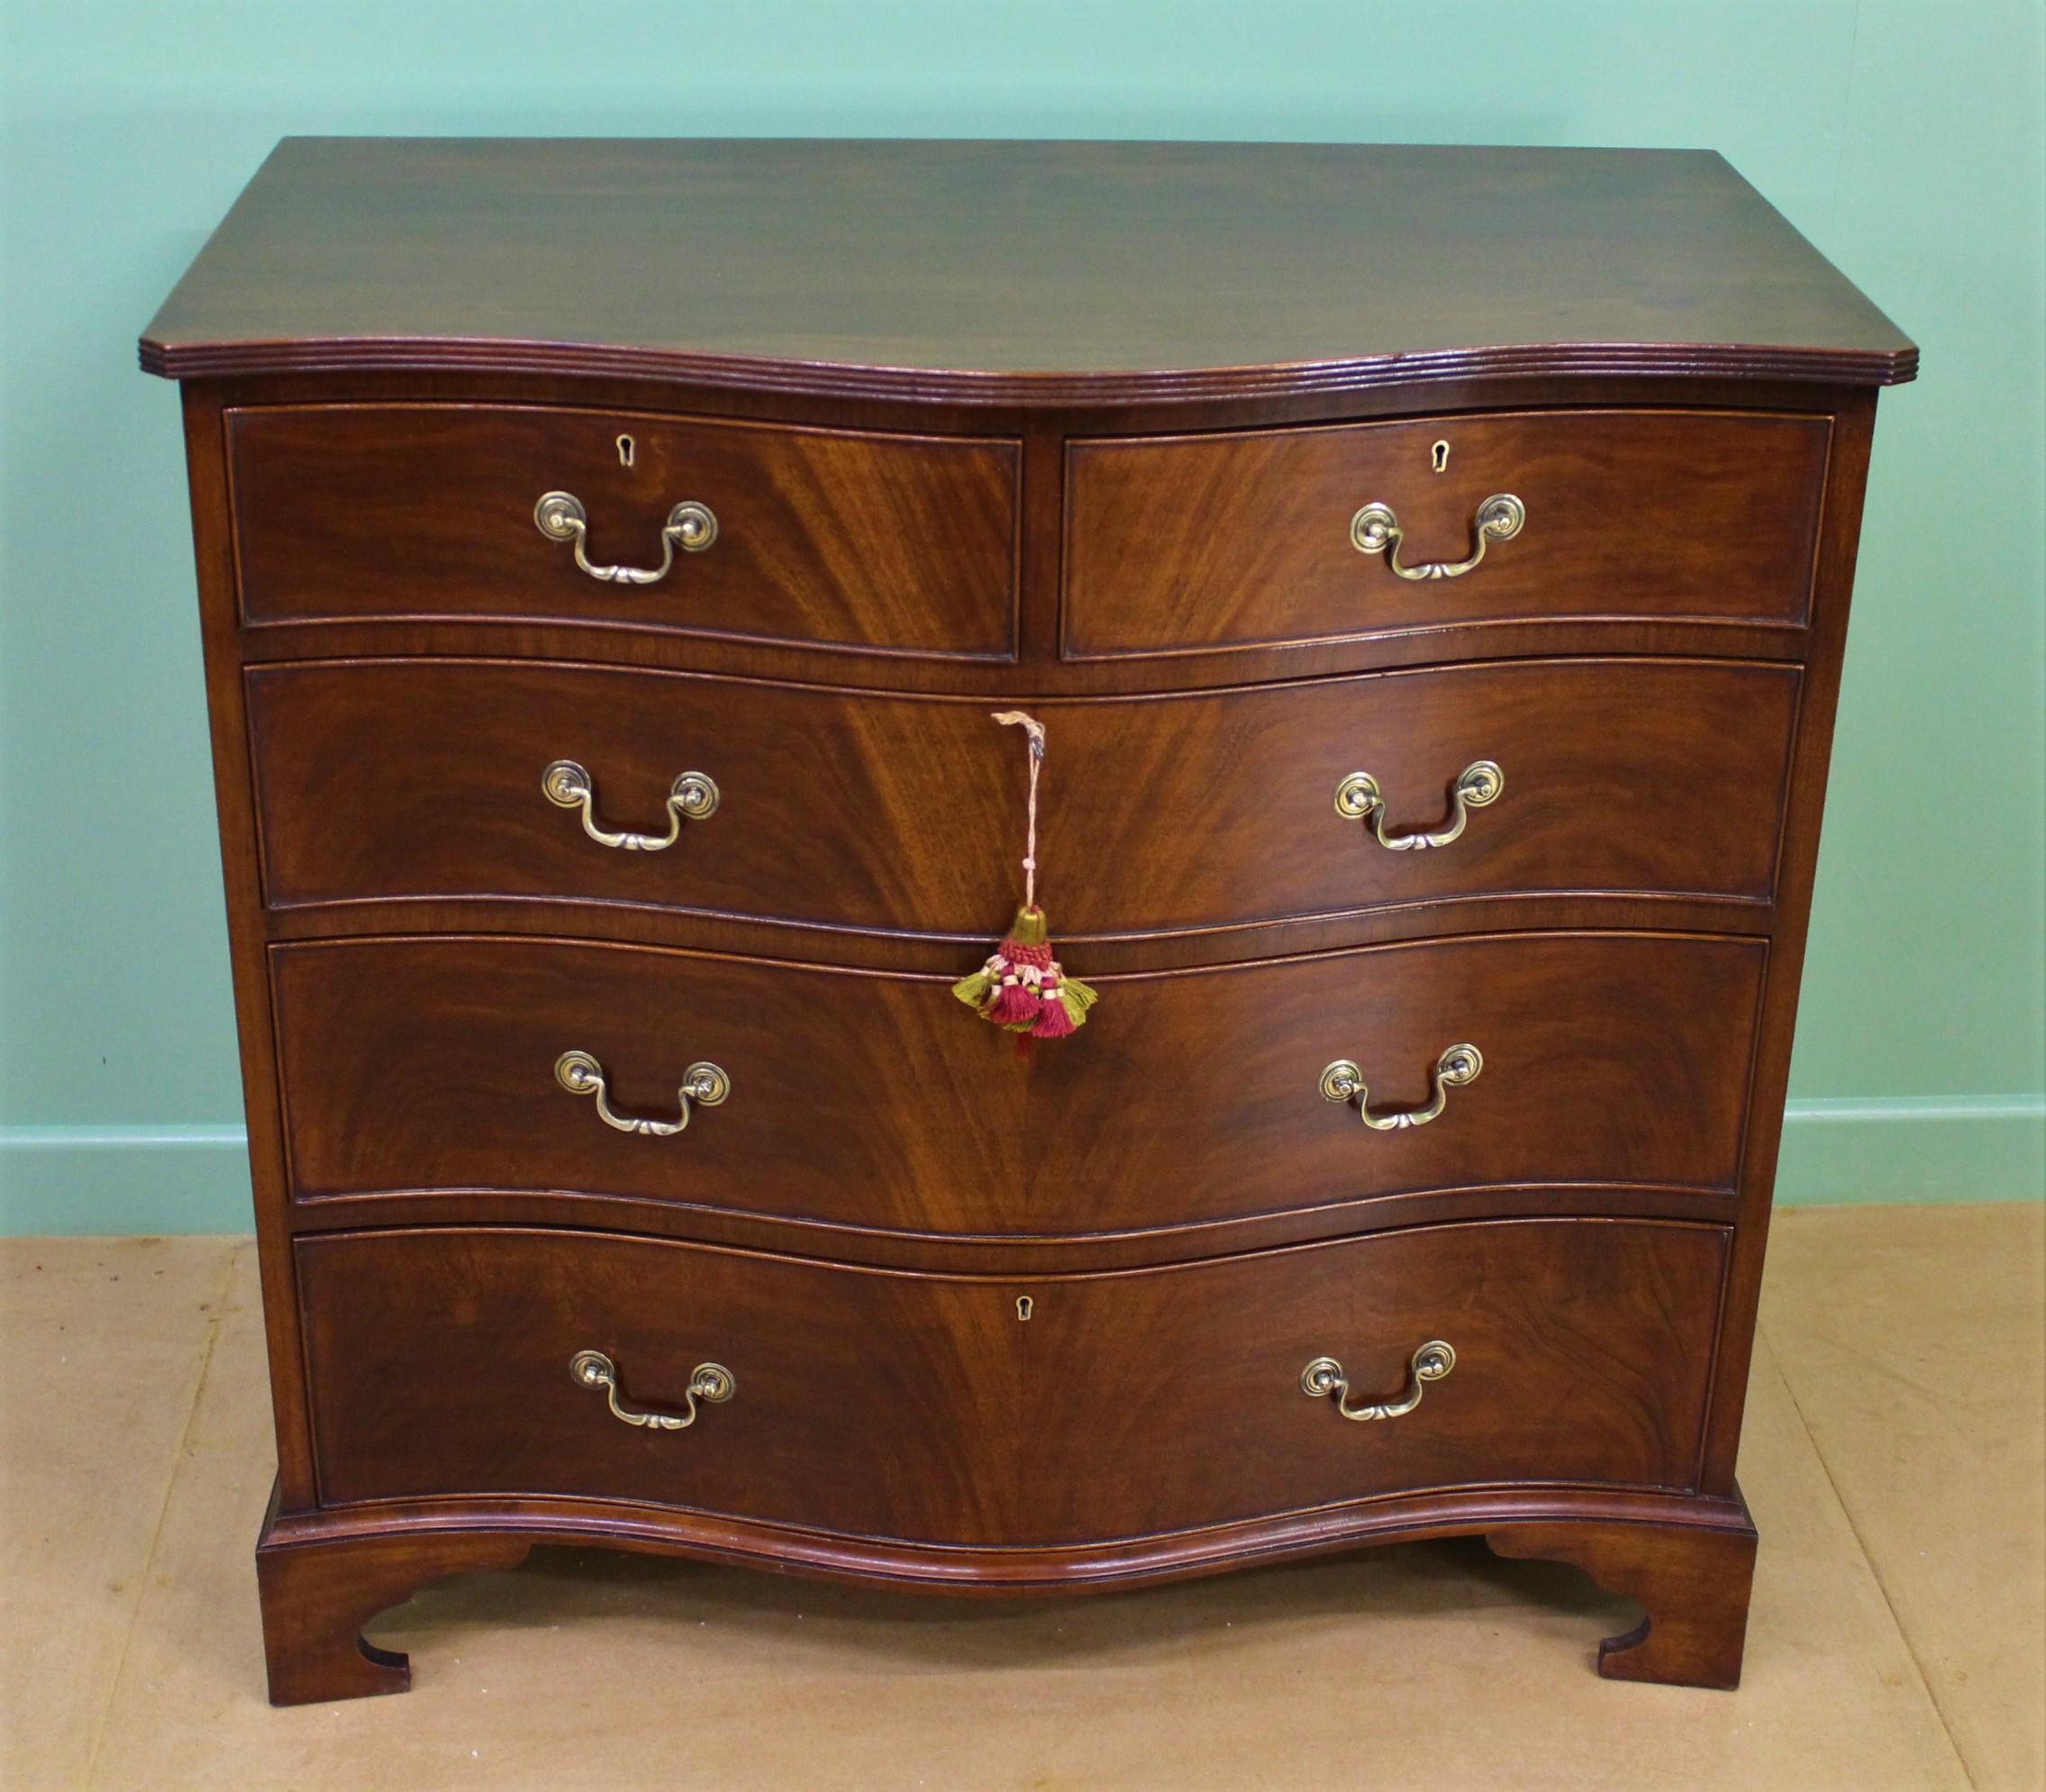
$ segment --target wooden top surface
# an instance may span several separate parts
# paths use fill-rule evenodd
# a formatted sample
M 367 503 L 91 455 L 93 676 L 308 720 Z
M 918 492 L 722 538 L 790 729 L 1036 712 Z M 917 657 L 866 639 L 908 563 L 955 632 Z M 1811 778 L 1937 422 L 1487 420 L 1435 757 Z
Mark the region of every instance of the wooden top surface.
M 143 367 L 173 377 L 330 368 L 417 368 L 645 375 L 836 394 L 1053 402 L 1234 396 L 1486 374 L 1675 373 L 1888 384 L 1914 377 L 1916 348 L 1714 152 L 1250 144 L 725 140 L 291 139 L 279 143 L 142 335 Z

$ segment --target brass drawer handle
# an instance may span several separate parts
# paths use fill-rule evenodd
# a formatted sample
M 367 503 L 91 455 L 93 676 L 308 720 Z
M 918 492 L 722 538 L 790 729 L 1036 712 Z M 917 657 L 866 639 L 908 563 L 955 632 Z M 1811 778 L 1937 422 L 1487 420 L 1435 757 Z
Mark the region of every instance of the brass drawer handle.
M 610 1414 L 630 1426 L 665 1431 L 680 1431 L 695 1424 L 698 1400 L 720 1405 L 732 1398 L 736 1391 L 736 1379 L 729 1369 L 714 1362 L 701 1363 L 693 1369 L 686 1395 L 687 1411 L 683 1415 L 630 1409 L 620 1404 L 617 1370 L 612 1360 L 601 1351 L 585 1349 L 570 1359 L 570 1374 L 580 1387 L 605 1390 Z
M 1423 1344 L 1412 1356 L 1410 1366 L 1411 1384 L 1407 1392 L 1396 1401 L 1358 1407 L 1349 1405 L 1350 1386 L 1340 1362 L 1330 1357 L 1316 1358 L 1305 1367 L 1299 1380 L 1303 1391 L 1313 1397 L 1332 1397 L 1342 1418 L 1356 1422 L 1370 1422 L 1400 1417 L 1414 1411 L 1421 1403 L 1425 1384 L 1446 1378 L 1455 1367 L 1456 1356 L 1450 1343 L 1437 1339 Z
M 610 1107 L 605 1074 L 599 1062 L 588 1052 L 571 1049 L 558 1059 L 554 1071 L 561 1087 L 573 1094 L 594 1096 L 600 1119 L 615 1130 L 641 1136 L 663 1138 L 681 1133 L 689 1124 L 693 1105 L 714 1106 L 723 1103 L 731 1091 L 731 1080 L 727 1073 L 713 1062 L 700 1061 L 688 1066 L 678 1091 L 679 1118 L 672 1122 L 622 1116 Z
M 652 585 L 665 578 L 672 568 L 677 548 L 693 553 L 708 550 L 717 539 L 718 523 L 709 507 L 696 501 L 679 502 L 671 509 L 661 534 L 662 555 L 659 566 L 649 569 L 593 564 L 586 555 L 587 520 L 584 504 L 570 493 L 557 491 L 545 494 L 535 504 L 534 521 L 541 532 L 550 540 L 572 542 L 574 563 L 584 573 L 599 581 L 638 586 Z
M 1441 1115 L 1446 1107 L 1449 1088 L 1473 1083 L 1482 1071 L 1482 1056 L 1474 1045 L 1465 1043 L 1450 1046 L 1441 1055 L 1434 1069 L 1430 1103 L 1421 1109 L 1374 1114 L 1368 1105 L 1369 1093 L 1356 1062 L 1342 1059 L 1327 1065 L 1320 1078 L 1321 1094 L 1331 1102 L 1347 1104 L 1354 1100 L 1365 1125 L 1374 1131 L 1389 1132 L 1423 1126 Z
M 594 786 L 589 773 L 577 761 L 563 760 L 550 763 L 542 774 L 542 789 L 549 801 L 562 808 L 580 808 L 583 829 L 591 839 L 605 846 L 630 851 L 660 851 L 677 841 L 684 819 L 703 820 L 715 814 L 722 797 L 718 787 L 707 774 L 687 770 L 675 779 L 666 804 L 670 821 L 665 836 L 629 832 L 611 832 L 598 827 L 594 815 Z
M 1478 505 L 1474 519 L 1474 550 L 1468 559 L 1458 562 L 1425 562 L 1412 568 L 1401 565 L 1397 554 L 1405 534 L 1391 507 L 1375 501 L 1359 507 L 1350 522 L 1350 540 L 1359 551 L 1368 554 L 1386 553 L 1390 568 L 1400 578 L 1415 581 L 1459 578 L 1475 569 L 1483 559 L 1488 542 L 1512 540 L 1524 526 L 1527 513 L 1522 500 L 1511 494 L 1495 494 Z
M 1369 820 L 1378 844 L 1391 851 L 1417 851 L 1445 846 L 1459 839 L 1467 826 L 1469 810 L 1489 805 L 1503 793 L 1504 773 L 1496 762 L 1479 760 L 1462 770 L 1451 790 L 1452 812 L 1449 825 L 1437 832 L 1418 831 L 1396 834 L 1387 832 L 1387 806 L 1376 778 L 1365 771 L 1353 772 L 1340 782 L 1334 795 L 1334 808 L 1347 820 Z

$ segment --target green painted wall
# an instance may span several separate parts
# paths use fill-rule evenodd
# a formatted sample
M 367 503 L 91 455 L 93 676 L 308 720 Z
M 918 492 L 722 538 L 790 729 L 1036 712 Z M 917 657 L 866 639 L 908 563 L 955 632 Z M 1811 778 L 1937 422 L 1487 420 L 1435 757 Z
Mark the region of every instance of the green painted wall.
M 2042 526 L 2046 510 L 2041 28 L 2039 1 L 1820 0 L 1213 5 L 1159 0 L 674 5 L 332 0 L 323 5 L 154 0 L 0 0 L 0 1229 L 241 1229 L 247 1196 L 174 390 L 133 370 L 137 331 L 275 139 L 286 132 L 1027 135 L 1319 139 L 1716 147 L 1921 341 L 1925 378 L 1884 398 L 1795 1074 L 1784 1187 L 1788 1199 L 2038 1195 L 2046 1090 Z

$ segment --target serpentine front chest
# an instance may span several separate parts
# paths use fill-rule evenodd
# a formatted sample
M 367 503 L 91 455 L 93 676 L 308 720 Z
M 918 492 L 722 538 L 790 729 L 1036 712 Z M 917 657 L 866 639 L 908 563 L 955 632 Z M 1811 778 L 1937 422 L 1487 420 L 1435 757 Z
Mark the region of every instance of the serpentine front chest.
M 361 1623 L 429 1578 L 572 1540 L 938 1589 L 1015 1594 L 1125 1585 L 1394 1538 L 1482 1533 L 1504 1553 L 1569 1558 L 1647 1607 L 1603 1672 L 1723 1686 L 1737 1679 L 1755 1539 L 1733 1476 L 1877 387 L 1913 375 L 1913 347 L 1716 156 L 1703 153 L 1167 144 L 286 141 L 145 332 L 144 366 L 181 382 L 277 1439 L 278 1486 L 257 1556 L 273 1698 L 294 1702 L 401 1688 L 405 1660 L 359 1642 Z M 1019 1052 L 958 1000 L 1017 909 L 1030 760 L 993 712 L 1022 709 L 1045 732 L 1034 859 L 1061 964 L 1098 996 L 1079 1030 Z

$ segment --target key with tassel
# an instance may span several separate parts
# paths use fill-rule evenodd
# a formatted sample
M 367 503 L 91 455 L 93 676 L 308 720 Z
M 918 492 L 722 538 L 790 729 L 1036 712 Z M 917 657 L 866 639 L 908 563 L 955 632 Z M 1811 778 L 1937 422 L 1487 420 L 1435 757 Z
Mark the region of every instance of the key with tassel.
M 1023 727 L 1028 740 L 1029 774 L 1024 897 L 1006 936 L 979 970 L 953 986 L 954 995 L 985 1019 L 1018 1035 L 1019 1049 L 1029 1040 L 1067 1037 L 1083 1024 L 1098 996 L 1091 987 L 1065 974 L 1050 944 L 1048 918 L 1036 904 L 1037 830 L 1040 779 L 1046 755 L 1046 732 L 1042 724 L 1022 711 L 994 712 L 996 723 Z

